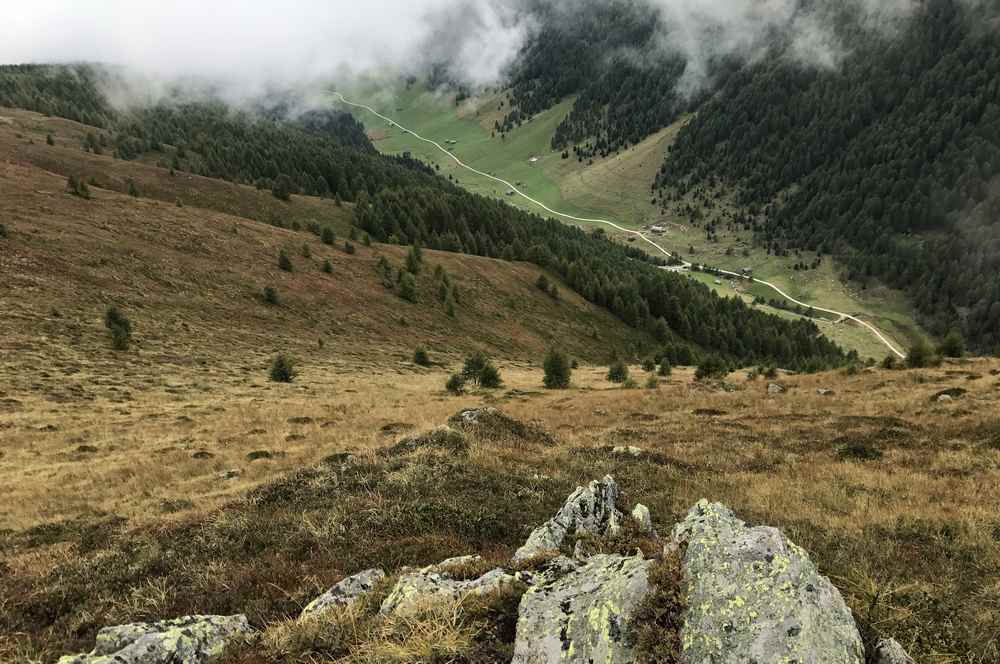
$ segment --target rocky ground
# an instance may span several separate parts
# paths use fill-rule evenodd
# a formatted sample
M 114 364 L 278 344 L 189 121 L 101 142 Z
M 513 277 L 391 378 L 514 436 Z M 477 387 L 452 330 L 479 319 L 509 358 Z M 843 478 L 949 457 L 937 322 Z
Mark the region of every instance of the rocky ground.
M 532 390 L 538 371 L 505 369 L 506 389 L 457 398 L 413 392 L 390 413 L 396 434 L 366 418 L 367 437 L 342 435 L 354 426 L 350 417 L 312 434 L 324 457 L 317 463 L 282 473 L 218 507 L 190 507 L 163 519 L 92 515 L 5 533 L 0 581 L 0 661 L 54 661 L 68 653 L 153 646 L 184 631 L 185 648 L 213 648 L 224 642 L 228 662 L 493 662 L 554 652 L 556 640 L 582 649 L 607 647 L 590 617 L 622 637 L 637 661 L 671 661 L 677 652 L 699 657 L 717 647 L 788 653 L 796 642 L 840 650 L 846 659 L 891 650 L 893 637 L 919 662 L 995 662 L 1000 566 L 997 543 L 998 425 L 994 414 L 999 392 L 993 363 L 973 361 L 922 371 L 880 371 L 750 380 L 736 374 L 719 383 L 697 383 L 682 369 L 653 391 L 609 387 L 599 369 L 580 369 L 567 393 Z M 319 417 L 329 397 L 313 404 L 296 393 L 296 417 Z M 345 607 L 341 598 L 355 594 L 361 598 Z M 560 597 L 558 611 L 542 597 Z M 222 616 L 205 626 L 199 616 Z M 101 629 L 139 623 L 149 627 Z M 481 412 L 484 401 L 500 409 Z
M 305 607 L 297 619 L 268 627 L 259 635 L 249 626 L 246 616 L 189 616 L 174 620 L 109 627 L 98 632 L 96 648 L 89 654 L 60 658 L 60 664 L 192 664 L 258 653 L 282 655 L 277 647 L 312 645 L 345 623 L 365 620 L 379 626 L 398 618 L 421 622 L 443 606 L 461 614 L 477 603 L 517 598 L 512 653 L 479 642 L 476 660 L 534 664 L 585 662 L 683 661 L 694 664 L 719 662 L 825 662 L 851 664 L 913 664 L 901 645 L 891 638 L 876 642 L 867 660 L 861 634 L 838 590 L 816 568 L 805 552 L 773 527 L 749 527 L 725 506 L 703 500 L 693 507 L 668 538 L 660 539 L 652 528 L 648 507 L 636 505 L 631 524 L 618 508 L 622 495 L 614 479 L 608 476 L 576 488 L 555 516 L 535 529 L 509 562 L 474 578 L 464 578 L 486 561 L 477 554 L 453 558 L 420 569 L 403 568 L 390 578 L 382 569 L 369 569 L 343 579 Z M 344 661 L 385 661 L 389 644 L 347 640 L 326 654 Z M 458 653 L 447 653 L 445 639 L 428 639 L 426 661 L 452 661 Z M 498 418 L 500 413 L 485 409 L 463 412 L 458 418 L 465 423 Z M 441 440 L 440 431 L 411 442 L 437 447 Z M 514 602 L 508 602 L 511 615 L 495 617 L 494 630 L 504 621 L 514 621 Z M 680 569 L 676 576 L 653 575 L 656 567 Z M 595 553 L 602 547 L 624 550 L 635 544 L 635 552 Z M 561 550 L 568 537 L 576 542 L 571 557 Z M 452 634 L 453 649 L 461 649 L 463 634 Z M 381 601 L 358 607 L 381 589 Z M 358 656 L 366 647 L 375 651 Z

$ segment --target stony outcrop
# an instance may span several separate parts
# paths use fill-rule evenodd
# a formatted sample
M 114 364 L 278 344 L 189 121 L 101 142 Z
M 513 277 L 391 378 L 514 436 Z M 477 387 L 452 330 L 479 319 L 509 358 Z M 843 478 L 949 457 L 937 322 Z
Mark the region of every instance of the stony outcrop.
M 503 585 L 514 582 L 515 577 L 501 569 L 494 569 L 476 579 L 464 580 L 453 578 L 453 573 L 464 566 L 478 562 L 478 557 L 466 556 L 447 560 L 441 563 L 413 571 L 407 571 L 402 574 L 388 597 L 383 602 L 380 609 L 382 614 L 405 614 L 426 603 L 438 601 L 449 601 L 458 600 L 470 595 L 483 594 L 500 589 Z
M 191 616 L 152 623 L 137 623 L 103 628 L 98 632 L 95 649 L 91 653 L 62 657 L 57 664 L 204 664 L 213 662 L 221 656 L 227 643 L 234 639 L 252 633 L 245 615 L 229 616 Z
M 634 661 L 630 620 L 636 608 L 649 591 L 648 570 L 652 563 L 639 557 L 626 557 L 602 554 L 591 557 L 583 565 L 553 581 L 531 587 L 522 598 L 519 608 L 513 664 L 554 664 L 560 662 L 586 662 L 621 663 Z
M 385 572 L 380 569 L 369 569 L 345 578 L 308 604 L 301 613 L 300 618 L 321 613 L 331 608 L 348 606 L 354 603 L 370 591 L 380 581 L 385 577 Z
M 644 504 L 637 504 L 631 513 L 633 519 L 641 532 L 655 534 L 650 511 Z
M 788 662 L 836 664 L 862 664 L 865 660 L 862 642 L 851 613 L 835 587 L 819 573 L 804 551 L 789 541 L 776 528 L 764 527 L 749 528 L 723 505 L 701 500 L 674 529 L 674 543 L 686 546 L 683 562 L 684 579 L 687 585 L 687 604 L 682 635 L 684 661 L 688 664 L 745 664 L 769 662 Z
M 469 446 L 463 433 L 449 427 L 439 427 L 430 431 L 405 437 L 390 447 L 379 450 L 379 456 L 390 457 L 402 456 L 422 450 L 432 450 L 463 455 L 468 454 Z
M 617 534 L 621 529 L 622 515 L 615 506 L 620 493 L 618 485 L 609 475 L 600 481 L 593 481 L 586 487 L 578 487 L 569 497 L 565 504 L 554 517 L 534 530 L 523 546 L 518 549 L 514 556 L 514 562 L 524 561 L 554 551 L 558 551 L 567 534 L 601 536 Z
M 485 440 L 503 441 L 513 439 L 523 442 L 550 446 L 555 444 L 555 439 L 544 429 L 535 425 L 524 423 L 512 418 L 496 408 L 484 407 L 485 408 L 464 409 L 450 418 L 448 424 L 455 428 Z
M 915 664 L 914 660 L 910 657 L 903 647 L 894 638 L 880 640 L 876 645 L 872 659 L 872 664 Z

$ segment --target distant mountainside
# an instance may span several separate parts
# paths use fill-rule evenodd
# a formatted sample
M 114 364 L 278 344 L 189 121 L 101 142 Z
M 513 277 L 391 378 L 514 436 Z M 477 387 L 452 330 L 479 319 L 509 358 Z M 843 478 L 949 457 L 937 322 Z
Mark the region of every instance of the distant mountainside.
M 762 313 L 736 299 L 719 297 L 705 287 L 661 270 L 646 253 L 612 242 L 599 233 L 587 233 L 461 190 L 415 159 L 385 157 L 374 152 L 355 121 L 332 115 L 278 120 L 273 113 L 237 111 L 219 104 L 172 104 L 117 112 L 100 94 L 100 72 L 92 68 L 0 67 L 0 106 L 17 105 L 47 112 L 74 109 L 76 118 L 96 118 L 104 128 L 90 127 L 78 143 L 83 152 L 117 157 L 115 163 L 144 162 L 174 173 L 191 173 L 272 190 L 276 198 L 286 200 L 299 193 L 354 203 L 354 223 L 374 240 L 531 263 L 557 273 L 590 302 L 605 307 L 628 325 L 652 335 L 675 362 L 687 364 L 716 353 L 733 365 L 772 364 L 805 371 L 843 364 L 847 357 L 808 320 L 790 321 Z M 57 173 L 55 153 L 60 146 L 35 146 L 32 156 Z M 132 179 L 103 178 L 98 172 L 96 181 L 132 192 Z M 280 211 L 269 210 L 257 220 L 288 226 Z M 248 214 L 229 201 L 220 211 Z M 318 226 L 308 220 L 301 227 Z
M 908 293 L 927 328 L 940 336 L 957 327 L 979 352 L 1000 352 L 1000 6 L 997 1 L 928 0 L 891 30 L 876 29 L 849 11 L 849 4 L 811 3 L 822 12 L 845 45 L 842 61 L 834 67 L 807 66 L 793 56 L 793 43 L 776 33 L 763 55 L 739 66 L 731 57 L 708 58 L 703 90 L 684 96 L 687 63 L 670 50 L 671 25 L 642 2 L 586 3 L 580 17 L 568 23 L 551 14 L 513 67 L 511 87 L 513 105 L 499 129 L 509 128 L 566 97 L 577 96 L 573 110 L 557 131 L 552 145 L 582 159 L 599 158 L 628 147 L 691 111 L 694 117 L 682 127 L 655 183 L 654 196 L 665 209 L 695 197 L 708 201 L 722 191 L 737 192 L 738 222 L 753 227 L 760 242 L 776 253 L 802 248 L 836 256 L 847 268 L 847 276 L 863 285 L 872 277 Z M 702 222 L 709 231 L 724 219 L 709 215 Z

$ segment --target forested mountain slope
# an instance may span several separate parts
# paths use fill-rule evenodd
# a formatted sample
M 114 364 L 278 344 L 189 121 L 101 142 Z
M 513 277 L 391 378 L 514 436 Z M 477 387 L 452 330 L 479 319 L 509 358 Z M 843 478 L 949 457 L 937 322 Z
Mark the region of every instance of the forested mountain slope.
M 706 354 L 717 353 L 736 365 L 771 363 L 795 369 L 815 369 L 843 362 L 843 352 L 823 337 L 811 321 L 790 321 L 760 313 L 736 299 L 720 298 L 708 289 L 661 270 L 643 253 L 611 242 L 599 234 L 588 234 L 464 191 L 435 175 L 427 166 L 407 158 L 389 158 L 351 146 L 359 127 L 353 120 L 334 120 L 332 134 L 313 119 L 279 121 L 213 104 L 181 104 L 117 112 L 99 101 L 94 75 L 82 75 L 72 84 L 49 85 L 54 72 L 49 68 L 5 68 L 0 71 L 0 89 L 10 96 L 0 96 L 0 104 L 19 103 L 44 108 L 64 108 L 64 94 L 104 117 L 107 130 L 88 132 L 80 147 L 84 152 L 113 154 L 120 161 L 135 160 L 152 161 L 177 173 L 189 172 L 270 188 L 281 201 L 300 191 L 356 202 L 356 224 L 376 240 L 534 263 L 557 272 L 590 301 L 603 306 L 629 325 L 654 335 L 676 359 L 693 361 Z M 31 151 L 35 159 L 45 159 L 45 148 Z M 141 195 L 142 182 L 132 184 Z
M 762 218 L 761 236 L 768 242 L 836 254 L 849 264 L 854 278 L 876 277 L 909 293 L 926 326 L 941 335 L 957 324 L 980 351 L 1000 352 L 1000 146 L 1000 36 L 994 23 L 978 21 L 953 0 L 933 0 L 898 38 L 866 41 L 836 72 L 817 72 L 766 61 L 747 68 L 730 79 L 681 133 L 657 183 L 669 193 L 721 179 L 740 185 L 742 203 L 763 207 L 786 191 L 784 204 L 769 208 Z
M 1000 24 L 1000 3 L 995 1 L 929 0 L 888 28 L 865 20 L 846 3 L 804 3 L 800 9 L 816 12 L 844 45 L 838 62 L 822 66 L 800 60 L 789 37 L 776 31 L 761 53 L 739 65 L 730 57 L 706 58 L 700 89 L 689 90 L 692 63 L 678 59 L 680 31 L 641 2 L 588 3 L 574 21 L 548 20 L 513 67 L 508 126 L 568 96 L 577 95 L 572 112 L 556 132 L 552 147 L 570 149 L 581 159 L 604 156 L 630 146 L 690 110 L 694 118 L 682 127 L 657 179 L 654 194 L 664 209 L 735 192 L 739 207 L 732 218 L 756 230 L 760 242 L 776 252 L 805 248 L 836 256 L 849 268 L 847 276 L 863 284 L 873 278 L 908 292 L 926 327 L 940 336 L 957 327 L 980 352 L 1000 352 Z M 710 233 L 722 217 L 694 215 Z

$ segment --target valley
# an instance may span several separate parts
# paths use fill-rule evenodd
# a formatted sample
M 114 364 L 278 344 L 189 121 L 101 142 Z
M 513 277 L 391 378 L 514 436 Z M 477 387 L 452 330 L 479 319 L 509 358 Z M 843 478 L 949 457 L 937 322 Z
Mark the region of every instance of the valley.
M 0 664 L 954 664 L 1000 663 L 1000 0 L 842 1 L 642 0 L 380 0 L 363 4 L 301 0 L 292 9 L 252 0 L 208 11 L 195 0 L 88 4 L 59 0 L 5 7 L 0 75 Z
M 673 126 L 614 156 L 587 162 L 563 158 L 549 146 L 554 130 L 568 113 L 572 98 L 540 114 L 498 139 L 489 132 L 501 94 L 456 101 L 453 93 L 433 92 L 416 84 L 406 88 L 360 89 L 352 101 L 334 92 L 334 101 L 353 109 L 367 126 L 377 148 L 389 154 L 414 154 L 468 190 L 586 227 L 607 228 L 610 234 L 645 249 L 656 256 L 679 254 L 689 261 L 701 263 L 734 273 L 718 284 L 719 276 L 694 274 L 690 275 L 723 295 L 744 298 L 772 313 L 788 314 L 766 303 L 775 298 L 839 311 L 830 319 L 814 318 L 829 338 L 866 358 L 882 359 L 887 353 L 903 357 L 901 349 L 926 336 L 912 320 L 912 313 L 901 294 L 882 286 L 859 292 L 841 280 L 838 267 L 828 260 L 817 270 L 802 273 L 792 269 L 792 259 L 764 254 L 747 231 L 723 232 L 710 242 L 683 217 L 667 217 L 649 201 L 648 184 L 653 182 L 660 162 L 678 128 Z M 384 113 L 355 100 L 386 97 Z M 751 268 L 758 282 L 750 286 L 734 275 Z M 647 230 L 654 225 L 666 230 L 657 236 Z M 857 318 L 845 323 L 844 316 Z

